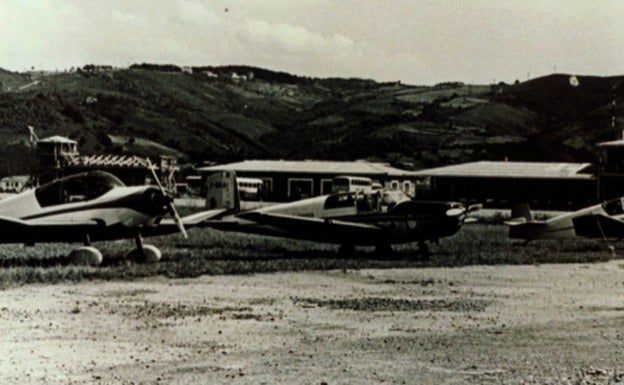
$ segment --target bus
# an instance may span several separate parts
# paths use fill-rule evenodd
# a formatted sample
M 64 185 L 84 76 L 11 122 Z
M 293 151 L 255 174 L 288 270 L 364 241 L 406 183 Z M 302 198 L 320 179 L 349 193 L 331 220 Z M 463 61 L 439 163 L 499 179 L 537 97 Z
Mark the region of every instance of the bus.
M 365 193 L 369 193 L 373 192 L 374 188 L 373 182 L 370 178 L 362 177 L 344 176 L 334 177 L 332 183 L 332 193 L 347 192 L 353 192 L 360 191 Z
M 249 200 L 254 201 L 263 199 L 263 188 L 264 182 L 260 179 L 254 178 L 236 177 L 237 184 L 239 193 L 241 200 Z

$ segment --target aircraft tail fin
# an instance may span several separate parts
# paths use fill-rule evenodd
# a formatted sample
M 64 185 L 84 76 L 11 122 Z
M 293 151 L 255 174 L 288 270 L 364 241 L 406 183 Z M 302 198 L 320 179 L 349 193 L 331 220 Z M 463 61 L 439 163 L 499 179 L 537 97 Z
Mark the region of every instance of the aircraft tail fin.
M 240 211 L 240 200 L 238 186 L 236 180 L 236 173 L 233 171 L 221 171 L 209 175 L 206 181 L 206 209 L 210 210 L 219 209 L 224 209 L 231 212 L 236 212 Z
M 520 204 L 516 204 L 512 206 L 511 211 L 511 222 L 530 222 L 535 221 L 529 207 L 529 205 L 525 203 Z
M 511 210 L 511 219 L 504 223 L 509 226 L 509 238 L 516 239 L 522 239 L 527 241 L 537 239 L 552 238 L 552 234 L 547 234 L 547 226 L 544 221 L 535 220 L 531 212 L 528 204 L 524 203 L 520 204 L 515 204 Z

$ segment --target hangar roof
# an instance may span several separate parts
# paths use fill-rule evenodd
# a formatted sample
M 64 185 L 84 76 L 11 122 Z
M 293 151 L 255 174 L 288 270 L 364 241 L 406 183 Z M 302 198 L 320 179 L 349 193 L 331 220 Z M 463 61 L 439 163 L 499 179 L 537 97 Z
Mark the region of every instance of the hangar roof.
M 617 140 L 611 141 L 598 143 L 598 146 L 603 147 L 624 147 L 624 139 L 619 139 L 621 140 Z
M 523 178 L 533 178 L 574 179 L 593 179 L 594 175 L 586 171 L 593 164 L 589 163 L 567 163 L 545 162 L 516 162 L 494 161 L 479 161 L 474 162 L 441 167 L 418 171 L 414 173 L 417 176 L 441 176 L 464 177 L 482 177 Z
M 77 141 L 62 136 L 57 135 L 53 136 L 52 136 L 39 140 L 38 139 L 38 143 L 60 143 L 77 144 Z
M 241 162 L 197 168 L 199 172 L 206 172 L 226 170 L 253 172 L 297 173 L 320 173 L 354 175 L 379 175 L 402 176 L 411 176 L 413 172 L 395 168 L 383 163 L 376 163 L 364 161 L 340 161 L 306 160 L 297 161 L 287 160 L 246 160 Z

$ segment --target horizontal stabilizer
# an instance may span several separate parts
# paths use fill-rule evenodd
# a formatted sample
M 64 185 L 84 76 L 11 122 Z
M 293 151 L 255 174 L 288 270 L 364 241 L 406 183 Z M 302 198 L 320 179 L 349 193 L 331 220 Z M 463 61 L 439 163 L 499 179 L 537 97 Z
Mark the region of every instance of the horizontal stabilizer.
M 526 218 L 520 217 L 518 218 L 514 218 L 504 222 L 505 225 L 511 226 L 515 226 L 523 224 L 526 224 L 527 222 Z
M 624 238 L 624 221 L 601 214 L 589 214 L 573 218 L 573 223 L 576 235 L 591 238 Z

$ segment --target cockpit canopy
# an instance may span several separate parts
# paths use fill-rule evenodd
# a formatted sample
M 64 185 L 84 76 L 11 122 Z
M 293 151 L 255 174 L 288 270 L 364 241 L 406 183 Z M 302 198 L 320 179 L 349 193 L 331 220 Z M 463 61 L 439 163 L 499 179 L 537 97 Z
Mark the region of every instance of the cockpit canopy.
M 351 207 L 357 207 L 358 212 L 379 211 L 384 211 L 393 207 L 400 202 L 412 200 L 402 190 L 389 190 L 383 189 L 367 193 L 361 191 L 345 193 L 338 193 L 328 196 L 324 204 L 324 210 Z
M 35 190 L 35 196 L 41 207 L 45 207 L 67 203 L 79 202 L 91 200 L 99 197 L 110 191 L 115 187 L 121 187 L 125 184 L 112 174 L 101 171 L 92 171 L 84 173 L 71 175 L 44 185 L 39 187 Z
M 608 215 L 617 215 L 624 214 L 624 198 L 618 198 L 606 202 L 602 204 L 602 206 L 605 211 Z
M 387 205 L 394 205 L 400 202 L 412 200 L 406 193 L 401 190 L 382 190 L 381 193 L 382 204 Z

